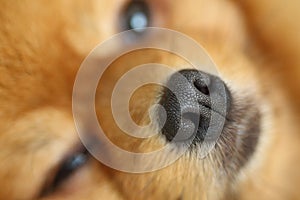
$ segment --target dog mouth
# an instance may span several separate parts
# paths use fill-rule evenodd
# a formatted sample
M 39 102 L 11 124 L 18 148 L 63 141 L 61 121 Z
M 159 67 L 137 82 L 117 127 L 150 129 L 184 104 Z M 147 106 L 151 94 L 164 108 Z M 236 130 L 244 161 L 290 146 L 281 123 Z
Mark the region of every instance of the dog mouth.
M 202 142 L 206 140 L 212 141 L 217 139 L 219 135 L 222 131 L 220 125 L 224 124 L 228 113 L 230 111 L 231 99 L 231 95 L 229 90 L 223 81 L 218 77 L 193 69 L 191 70 L 182 70 L 172 75 L 167 83 L 167 87 L 165 87 L 159 103 L 165 110 L 161 112 L 158 112 L 160 126 L 162 127 L 161 131 L 168 141 L 178 142 L 193 139 L 193 143 Z M 213 127 L 213 132 L 208 130 Z M 218 131 L 216 127 L 220 129 Z

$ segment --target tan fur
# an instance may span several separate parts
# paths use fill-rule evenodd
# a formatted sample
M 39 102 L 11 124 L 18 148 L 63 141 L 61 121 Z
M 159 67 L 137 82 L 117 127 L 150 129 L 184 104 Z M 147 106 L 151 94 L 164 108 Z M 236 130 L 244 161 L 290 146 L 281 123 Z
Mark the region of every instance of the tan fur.
M 65 154 L 79 141 L 72 116 L 72 88 L 76 73 L 81 63 L 94 46 L 120 31 L 118 27 L 120 12 L 127 2 L 123 0 L 78 0 L 74 1 L 62 0 L 42 1 L 20 0 L 14 1 L 0 0 L 0 118 L 0 199 L 10 200 L 49 199 L 185 199 L 300 199 L 299 185 L 300 181 L 299 165 L 300 161 L 300 136 L 298 132 L 299 106 L 299 64 L 300 40 L 298 36 L 300 31 L 299 12 L 300 4 L 295 0 L 288 3 L 278 0 L 261 2 L 256 0 L 240 1 L 214 0 L 157 0 L 149 1 L 154 17 L 154 26 L 166 27 L 185 33 L 204 46 L 219 67 L 220 75 L 242 102 L 245 97 L 262 112 L 262 129 L 259 142 L 252 157 L 240 171 L 224 171 L 223 176 L 218 176 L 219 164 L 221 160 L 218 153 L 203 160 L 198 159 L 194 153 L 187 154 L 171 165 L 161 170 L 143 174 L 133 174 L 120 172 L 109 168 L 96 161 L 92 160 L 67 181 L 57 192 L 44 197 L 38 196 L 45 181 Z M 98 89 L 96 99 L 97 114 L 110 139 L 116 144 L 124 149 L 141 152 L 148 152 L 164 144 L 158 136 L 151 139 L 141 140 L 129 138 L 114 123 L 109 105 L 111 92 L 114 85 L 121 75 L 141 62 L 149 62 L 164 63 L 177 69 L 190 68 L 188 63 L 172 54 L 148 49 L 134 52 L 124 55 L 112 64 L 106 72 Z M 157 100 L 160 87 L 152 85 L 141 88 L 135 93 L 130 102 L 130 110 L 133 120 L 140 124 L 146 124 L 150 121 L 147 112 L 148 106 Z M 99 60 L 106 58 L 113 49 L 107 49 L 108 55 L 102 55 Z M 153 72 L 154 77 L 160 72 Z

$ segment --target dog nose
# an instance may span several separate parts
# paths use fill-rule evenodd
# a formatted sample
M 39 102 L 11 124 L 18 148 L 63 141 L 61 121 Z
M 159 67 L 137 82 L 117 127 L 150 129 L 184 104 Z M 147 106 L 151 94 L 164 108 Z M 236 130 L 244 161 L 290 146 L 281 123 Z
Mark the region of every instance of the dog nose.
M 213 112 L 225 117 L 229 108 L 230 96 L 229 91 L 222 80 L 218 77 L 196 70 L 193 69 L 189 70 L 182 70 L 172 75 L 168 81 L 161 97 L 159 104 L 163 106 L 164 111 L 158 111 L 159 120 L 159 124 L 161 128 L 161 133 L 166 136 L 168 141 L 184 141 L 194 137 L 194 140 L 203 141 L 206 136 L 211 121 L 211 117 Z

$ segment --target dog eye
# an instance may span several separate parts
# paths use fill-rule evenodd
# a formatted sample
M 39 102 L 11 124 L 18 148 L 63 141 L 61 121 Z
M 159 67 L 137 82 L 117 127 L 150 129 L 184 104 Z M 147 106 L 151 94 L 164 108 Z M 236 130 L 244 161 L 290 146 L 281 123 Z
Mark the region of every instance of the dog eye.
M 135 32 L 139 33 L 143 32 L 143 28 L 145 28 L 149 26 L 151 22 L 150 15 L 150 10 L 148 4 L 143 0 L 132 0 L 125 8 L 121 17 L 122 19 L 122 29 L 125 30 L 130 30 L 134 28 Z
M 68 178 L 71 178 L 71 176 L 87 163 L 89 156 L 88 152 L 85 148 L 83 151 L 74 153 L 70 156 L 66 157 L 61 163 L 57 169 L 55 175 L 52 177 L 50 181 L 47 181 L 45 187 L 43 188 L 41 196 L 45 196 L 55 192 L 64 182 L 68 180 Z

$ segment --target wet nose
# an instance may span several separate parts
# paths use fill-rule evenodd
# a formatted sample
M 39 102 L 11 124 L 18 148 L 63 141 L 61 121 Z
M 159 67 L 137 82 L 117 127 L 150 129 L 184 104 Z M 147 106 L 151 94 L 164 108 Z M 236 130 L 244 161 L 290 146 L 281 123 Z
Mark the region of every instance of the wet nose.
M 165 135 L 168 141 L 184 141 L 191 138 L 202 142 L 207 135 L 207 131 L 210 125 L 212 114 L 213 112 L 225 117 L 229 108 L 230 102 L 230 93 L 223 81 L 219 77 L 197 70 L 191 69 L 189 70 L 182 70 L 172 75 L 169 79 L 163 92 L 159 103 L 163 106 L 164 110 L 158 113 L 159 119 L 159 123 L 165 123 L 160 125 L 162 134 Z

